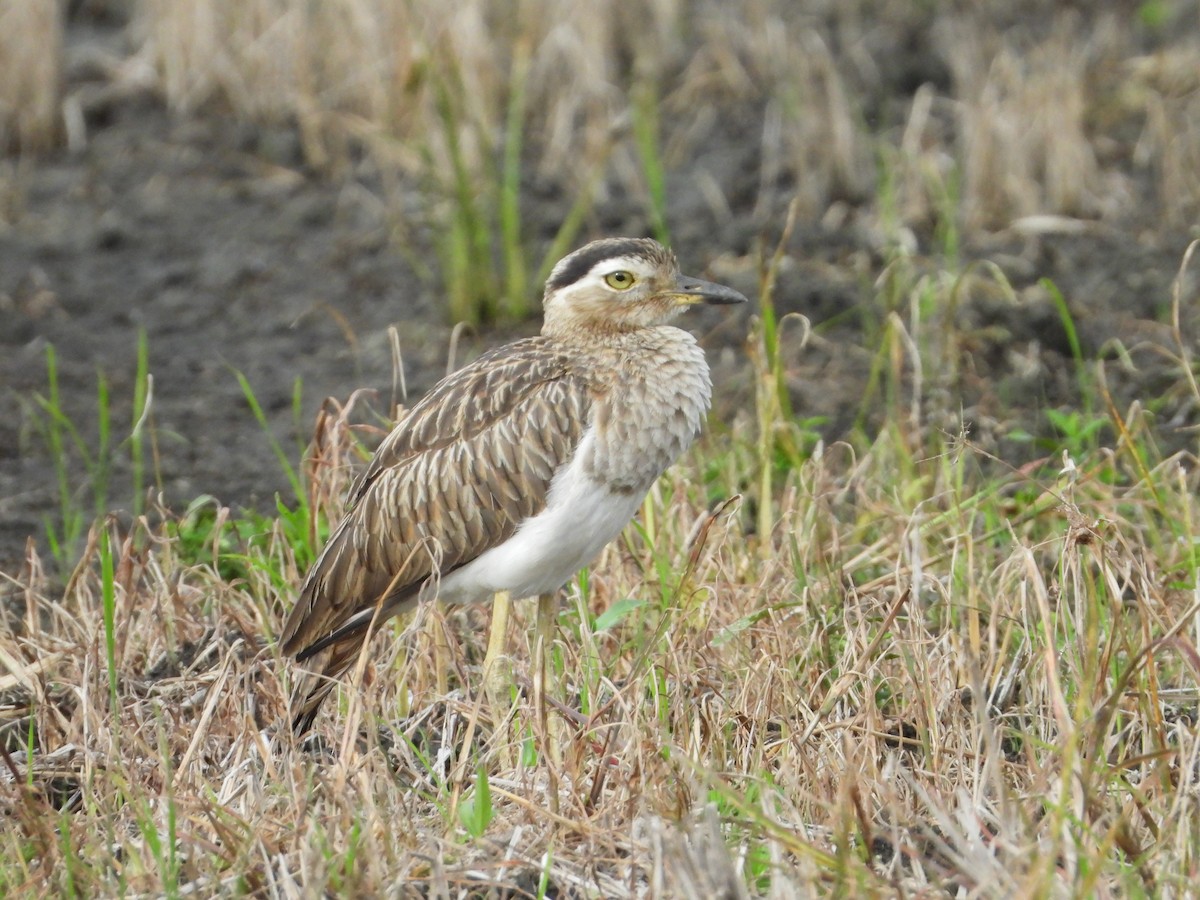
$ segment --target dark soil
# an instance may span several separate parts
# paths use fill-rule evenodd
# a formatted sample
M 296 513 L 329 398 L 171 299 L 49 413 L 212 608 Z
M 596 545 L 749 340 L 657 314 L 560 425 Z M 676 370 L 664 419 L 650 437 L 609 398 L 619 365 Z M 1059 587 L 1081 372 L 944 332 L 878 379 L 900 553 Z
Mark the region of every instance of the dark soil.
M 244 373 L 285 448 L 304 440 L 324 397 L 346 398 L 359 387 L 375 390 L 375 408 L 386 414 L 394 397 L 387 326 L 398 327 L 410 393 L 426 390 L 445 370 L 451 334 L 432 277 L 419 277 L 401 249 L 370 181 L 329 182 L 305 172 L 292 134 L 244 126 L 214 115 L 199 121 L 176 121 L 146 98 L 116 107 L 94 130 L 85 153 L 42 159 L 22 176 L 23 203 L 14 225 L 0 232 L 0 570 L 15 571 L 31 535 L 45 554 L 44 523 L 59 507 L 56 468 L 39 424 L 46 418 L 35 398 L 48 396 L 47 345 L 57 354 L 62 411 L 92 441 L 96 433 L 98 372 L 111 386 L 114 440 L 130 434 L 138 329 L 147 333 L 162 487 L 168 503 L 178 508 L 203 493 L 225 504 L 271 510 L 277 491 L 289 496 L 286 477 L 240 389 L 235 372 Z M 1185 427 L 1197 417 L 1173 363 L 1155 348 L 1172 346 L 1169 328 L 1170 289 L 1189 236 L 1097 223 L 1082 234 L 1034 237 L 1005 233 L 968 243 L 963 255 L 996 261 L 1016 289 L 1016 301 L 981 278 L 966 286 L 954 315 L 957 374 L 923 373 L 932 422 L 942 410 L 948 428 L 962 411 L 976 436 L 1013 463 L 1054 451 L 1043 410 L 1078 403 L 1078 383 L 1066 329 L 1040 278 L 1052 279 L 1072 310 L 1085 356 L 1114 358 L 1114 339 L 1135 350 L 1130 365 L 1108 365 L 1108 382 L 1119 409 L 1138 399 L 1156 409 L 1164 449 L 1195 446 Z M 871 425 L 875 404 L 864 402 L 877 332 L 887 311 L 879 308 L 874 284 L 887 263 L 887 250 L 852 206 L 837 226 L 800 222 L 779 287 L 779 310 L 802 312 L 818 326 L 818 340 L 789 352 L 789 373 L 798 415 L 822 418 L 826 438 Z M 737 187 L 756 177 L 755 128 L 715 136 L 699 162 L 737 200 L 732 220 L 716 222 L 692 189 L 689 168 L 672 174 L 672 238 L 685 269 L 756 294 L 754 251 L 761 231 L 776 239 L 783 216 L 765 226 L 751 218 L 754 195 Z M 750 312 L 732 316 L 706 314 L 685 322 L 705 337 L 718 382 L 718 414 L 727 418 L 749 405 L 753 390 L 743 345 Z M 614 199 L 598 210 L 583 237 L 647 232 L 639 205 Z M 552 233 L 567 208 L 547 202 L 529 210 L 528 234 Z M 538 328 L 533 320 L 522 329 L 468 336 L 459 346 L 459 362 L 489 345 Z M 131 495 L 128 468 L 118 465 L 108 504 L 128 509 Z M 935 271 L 931 236 L 919 234 L 913 266 Z M 72 455 L 72 480 L 84 509 L 92 503 L 83 468 Z M 1041 445 L 1006 440 L 1017 426 L 1048 438 Z M 292 415 L 295 379 L 303 384 L 300 420 Z M 1189 321 L 1194 289 L 1184 294 Z M 1149 205 L 1138 218 L 1154 222 Z

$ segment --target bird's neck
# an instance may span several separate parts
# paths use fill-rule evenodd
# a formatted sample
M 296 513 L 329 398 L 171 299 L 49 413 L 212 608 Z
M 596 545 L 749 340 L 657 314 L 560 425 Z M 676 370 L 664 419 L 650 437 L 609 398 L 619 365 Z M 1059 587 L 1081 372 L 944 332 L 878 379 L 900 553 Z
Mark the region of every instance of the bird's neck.
M 633 326 L 619 322 L 573 322 L 566 325 L 546 323 L 541 332 L 543 336 L 557 343 L 584 348 L 610 347 L 619 348 L 647 343 L 658 344 L 665 335 L 681 333 L 679 329 L 669 325 Z

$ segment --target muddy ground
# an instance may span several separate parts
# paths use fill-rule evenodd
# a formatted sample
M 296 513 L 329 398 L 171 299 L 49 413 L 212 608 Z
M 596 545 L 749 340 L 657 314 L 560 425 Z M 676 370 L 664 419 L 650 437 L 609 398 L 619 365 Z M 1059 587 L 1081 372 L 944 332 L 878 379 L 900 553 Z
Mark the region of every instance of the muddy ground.
M 244 373 L 286 448 L 305 438 L 321 402 L 365 387 L 375 391 L 375 408 L 386 412 L 392 399 L 392 366 L 386 328 L 399 330 L 409 391 L 420 393 L 445 371 L 451 334 L 433 279 L 420 277 L 397 244 L 371 181 L 332 184 L 306 172 L 292 134 L 246 126 L 214 114 L 196 121 L 176 121 L 150 96 L 117 107 L 93 128 L 88 148 L 75 156 L 62 152 L 23 169 L 14 223 L 0 231 L 0 571 L 15 571 L 32 536 L 45 554 L 44 522 L 56 515 L 60 498 L 37 397 L 48 396 L 46 346 L 56 349 L 63 412 L 94 441 L 99 372 L 111 385 L 115 440 L 130 433 L 138 329 L 148 336 L 161 483 L 167 503 L 177 508 L 206 493 L 233 507 L 272 509 L 277 491 L 288 497 L 287 480 L 234 375 Z M 1186 426 L 1196 418 L 1175 365 L 1155 348 L 1171 348 L 1169 291 L 1190 235 L 1156 229 L 1152 194 L 1132 222 L 1087 225 L 1078 234 L 1010 232 L 967 240 L 963 256 L 996 261 L 1016 288 L 1018 302 L 984 286 L 966 291 L 956 315 L 961 376 L 947 384 L 925 373 L 931 420 L 951 427 L 961 409 L 976 438 L 1014 464 L 1055 450 L 1044 410 L 1078 404 L 1077 382 L 1065 328 L 1039 279 L 1051 278 L 1071 305 L 1085 355 L 1110 358 L 1108 382 L 1121 409 L 1137 398 L 1155 404 L 1163 450 L 1195 446 Z M 821 433 L 833 440 L 856 426 L 873 357 L 865 337 L 883 316 L 874 286 L 888 255 L 865 212 L 850 206 L 842 216 L 799 222 L 778 293 L 781 310 L 803 312 L 818 326 L 817 339 L 789 353 L 789 375 L 798 414 L 821 419 Z M 733 132 L 704 159 L 735 201 L 732 220 L 716 221 L 691 189 L 687 167 L 672 173 L 669 214 L 675 246 L 685 269 L 755 293 L 755 250 L 763 223 L 752 219 L 753 192 L 735 189 L 758 178 L 756 152 Z M 743 343 L 751 310 L 733 316 L 706 313 L 686 323 L 703 336 L 718 378 L 718 414 L 727 420 L 753 396 Z M 645 214 L 637 202 L 613 199 L 599 206 L 581 237 L 647 233 Z M 537 330 L 534 320 L 519 328 L 466 336 L 459 346 L 460 361 L 499 341 Z M 527 234 L 552 233 L 565 210 L 548 204 L 527 210 Z M 130 507 L 127 453 L 121 452 L 108 502 L 114 508 Z M 932 236 L 918 233 L 914 266 L 936 268 Z M 85 471 L 72 453 L 72 484 L 83 507 L 91 504 Z M 1115 359 L 1112 338 L 1137 349 L 1124 365 Z M 291 412 L 295 379 L 303 380 L 299 425 Z M 1043 436 L 1039 442 L 1009 440 L 1018 428 Z

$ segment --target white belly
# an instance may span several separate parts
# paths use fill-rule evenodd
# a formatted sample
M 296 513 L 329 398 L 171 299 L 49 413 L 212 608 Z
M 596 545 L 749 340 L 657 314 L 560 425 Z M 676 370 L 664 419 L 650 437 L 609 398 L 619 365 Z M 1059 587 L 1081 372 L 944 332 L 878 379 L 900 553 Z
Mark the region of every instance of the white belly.
M 442 600 L 451 603 L 481 602 L 500 591 L 509 591 L 514 598 L 528 597 L 557 590 L 582 568 L 592 562 L 604 547 L 616 538 L 638 509 L 645 495 L 644 491 L 614 493 L 587 475 L 582 464 L 590 434 L 578 449 L 571 463 L 556 475 L 547 497 L 547 506 L 541 513 L 523 523 L 511 537 L 445 577 L 439 587 L 430 586 Z

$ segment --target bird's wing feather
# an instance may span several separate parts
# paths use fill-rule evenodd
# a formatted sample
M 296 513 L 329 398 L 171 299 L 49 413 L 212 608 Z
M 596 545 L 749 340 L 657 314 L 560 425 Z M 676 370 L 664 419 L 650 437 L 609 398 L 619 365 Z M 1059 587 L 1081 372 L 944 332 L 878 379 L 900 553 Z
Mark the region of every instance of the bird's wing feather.
M 383 600 L 384 612 L 411 595 L 434 573 L 446 574 L 513 535 L 521 521 L 542 511 L 555 471 L 569 461 L 586 428 L 591 408 L 590 391 L 565 354 L 548 353 L 542 338 L 533 338 L 500 348 L 444 379 L 404 417 L 382 444 L 351 492 L 351 507 L 308 574 L 282 633 L 283 651 L 302 654 L 357 619 L 361 622 Z

